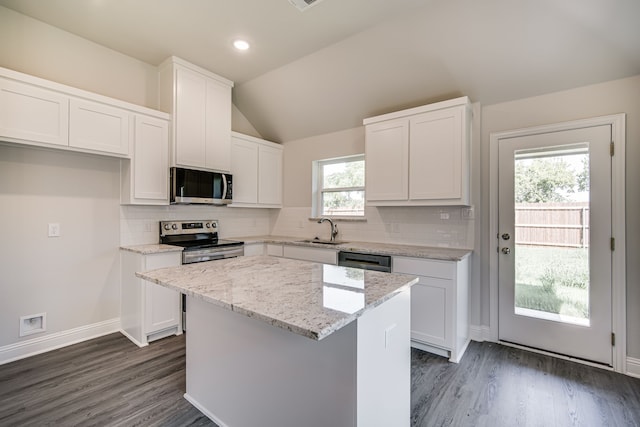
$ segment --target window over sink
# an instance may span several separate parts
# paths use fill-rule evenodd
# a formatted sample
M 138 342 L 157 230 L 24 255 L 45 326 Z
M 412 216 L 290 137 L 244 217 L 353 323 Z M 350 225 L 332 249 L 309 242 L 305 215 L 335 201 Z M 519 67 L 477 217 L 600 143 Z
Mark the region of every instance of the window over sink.
M 365 197 L 365 163 L 364 154 L 314 161 L 313 168 L 314 174 L 313 187 L 313 215 L 318 216 L 345 217 L 364 217 Z

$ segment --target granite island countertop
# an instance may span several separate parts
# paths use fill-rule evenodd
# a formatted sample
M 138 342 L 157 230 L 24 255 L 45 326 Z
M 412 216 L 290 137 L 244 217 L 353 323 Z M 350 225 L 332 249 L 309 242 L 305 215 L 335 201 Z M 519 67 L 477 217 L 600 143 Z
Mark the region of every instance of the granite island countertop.
M 316 340 L 321 340 L 397 294 L 406 290 L 418 280 L 415 276 L 393 273 L 385 273 L 268 256 L 255 256 L 232 258 L 135 273 L 138 277 L 183 293 L 187 295 Z

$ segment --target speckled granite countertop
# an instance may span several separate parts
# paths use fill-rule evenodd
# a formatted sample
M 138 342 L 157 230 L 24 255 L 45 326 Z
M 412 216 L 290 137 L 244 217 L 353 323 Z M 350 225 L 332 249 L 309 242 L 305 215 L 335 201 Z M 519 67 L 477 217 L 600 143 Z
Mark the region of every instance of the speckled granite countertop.
M 384 273 L 267 256 L 233 258 L 160 269 L 135 274 L 144 279 L 177 290 L 190 296 L 266 322 L 273 325 L 316 340 L 321 340 L 359 317 L 365 312 L 379 305 L 417 282 L 416 276 L 393 273 Z
M 276 236 L 251 236 L 247 237 L 235 237 L 231 239 L 242 240 L 245 244 L 256 243 L 267 243 L 284 244 L 329 249 L 333 249 L 339 251 L 348 251 L 366 253 L 423 258 L 450 261 L 460 261 L 471 254 L 473 250 L 467 249 L 461 249 L 397 244 L 369 242 L 361 242 L 349 241 L 335 245 L 331 245 L 303 242 L 304 238 L 298 237 Z
M 150 254 L 168 252 L 182 252 L 184 248 L 180 246 L 169 245 L 163 244 L 146 244 L 144 245 L 122 246 L 119 249 L 131 252 L 143 254 L 145 255 Z

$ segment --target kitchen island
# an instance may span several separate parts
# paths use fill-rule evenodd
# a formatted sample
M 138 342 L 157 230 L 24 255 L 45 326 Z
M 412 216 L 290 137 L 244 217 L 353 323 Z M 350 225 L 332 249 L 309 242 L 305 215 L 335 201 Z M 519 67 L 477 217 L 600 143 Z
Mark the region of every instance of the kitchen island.
M 214 261 L 137 273 L 138 277 L 187 294 L 186 399 L 221 426 L 235 427 L 252 426 L 408 426 L 410 419 L 410 288 L 418 279 L 407 275 L 383 273 L 266 256 L 256 256 Z

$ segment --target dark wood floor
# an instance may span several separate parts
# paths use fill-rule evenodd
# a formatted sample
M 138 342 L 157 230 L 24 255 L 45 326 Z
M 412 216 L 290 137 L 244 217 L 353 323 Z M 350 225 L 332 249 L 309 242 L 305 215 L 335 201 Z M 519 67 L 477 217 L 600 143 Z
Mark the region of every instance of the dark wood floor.
M 443 358 L 416 350 L 412 350 L 412 426 L 640 426 L 640 380 L 533 353 L 489 343 L 472 343 L 460 364 L 451 364 Z M 167 338 L 140 350 L 118 333 L 103 337 L 23 360 L 0 366 L 0 426 L 216 426 L 183 398 L 185 385 L 184 362 L 184 336 Z

